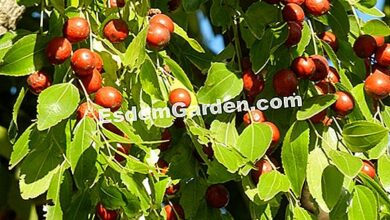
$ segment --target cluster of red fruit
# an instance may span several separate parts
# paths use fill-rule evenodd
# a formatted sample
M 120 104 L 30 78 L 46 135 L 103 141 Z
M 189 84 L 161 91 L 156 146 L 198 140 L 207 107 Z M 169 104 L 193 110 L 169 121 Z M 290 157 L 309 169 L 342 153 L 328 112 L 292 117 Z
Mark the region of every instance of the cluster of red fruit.
M 384 99 L 389 95 L 390 91 L 390 73 L 389 69 L 390 63 L 390 44 L 386 43 L 384 37 L 382 36 L 360 35 L 356 40 L 353 46 L 356 55 L 361 58 L 365 59 L 366 66 L 367 70 L 367 77 L 365 81 L 364 88 L 367 94 L 371 97 L 375 99 Z M 375 64 L 371 67 L 371 62 L 375 62 Z
M 149 27 L 147 35 L 147 42 L 150 48 L 157 50 L 159 50 L 165 47 L 169 42 L 171 38 L 171 35 L 174 31 L 174 24 L 171 18 L 164 14 L 155 14 L 149 21 Z
M 302 24 L 305 18 L 305 11 L 310 14 L 314 16 L 320 16 L 326 14 L 330 9 L 330 4 L 329 0 L 267 0 L 265 1 L 271 4 L 278 4 L 283 3 L 284 5 L 282 12 L 283 18 L 287 23 L 288 27 L 288 37 L 286 41 L 286 46 L 292 46 L 298 44 L 301 38 L 303 25 Z

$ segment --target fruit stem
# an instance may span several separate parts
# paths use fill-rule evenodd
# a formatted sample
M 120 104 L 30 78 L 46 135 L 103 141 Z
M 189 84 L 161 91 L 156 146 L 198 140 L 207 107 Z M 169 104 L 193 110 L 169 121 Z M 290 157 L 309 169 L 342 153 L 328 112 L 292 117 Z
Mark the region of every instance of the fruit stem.
M 308 19 L 307 22 L 310 28 L 311 34 L 311 36 L 313 43 L 315 54 L 318 54 L 318 50 L 317 46 L 316 41 L 315 33 L 310 19 Z
M 331 150 L 332 148 L 332 146 L 320 135 L 315 127 L 315 126 L 312 121 L 308 120 L 307 120 L 314 131 L 317 137 L 322 140 L 323 144 L 324 143 L 329 147 L 330 147 Z
M 241 62 L 242 58 L 242 53 L 240 43 L 240 39 L 239 37 L 237 16 L 234 16 L 233 20 L 234 20 L 233 30 L 234 36 L 234 41 L 235 47 L 238 63 L 239 71 L 242 72 L 242 66 Z M 239 12 L 237 12 L 238 14 L 239 16 Z

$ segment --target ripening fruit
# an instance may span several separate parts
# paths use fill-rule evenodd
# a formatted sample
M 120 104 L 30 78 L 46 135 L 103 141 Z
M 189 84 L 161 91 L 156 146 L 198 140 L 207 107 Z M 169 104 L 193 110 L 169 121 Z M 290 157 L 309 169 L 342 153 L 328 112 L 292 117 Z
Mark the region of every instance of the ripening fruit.
M 327 109 L 324 110 L 318 113 L 310 118 L 310 121 L 316 124 L 321 123 L 326 126 L 330 126 L 332 124 L 333 120 L 327 116 Z
M 387 43 L 377 49 L 375 56 L 376 59 L 378 64 L 382 66 L 386 67 L 390 66 L 390 44 L 388 43 Z
M 338 49 L 338 43 L 336 35 L 329 31 L 328 31 L 321 33 L 319 36 L 320 39 L 328 44 L 329 44 L 330 47 L 336 52 Z
M 103 70 L 103 60 L 99 54 L 95 52 L 93 52 L 95 59 L 95 66 L 96 70 L 97 70 L 101 73 Z
M 335 93 L 336 91 L 335 87 L 331 83 L 324 80 L 322 80 L 314 84 L 316 91 L 317 89 L 318 94 L 322 95 L 324 94 Z
M 84 40 L 88 38 L 90 33 L 90 27 L 88 22 L 86 19 L 79 17 L 72 17 L 74 18 L 69 18 L 65 23 L 63 27 L 63 33 L 64 37 L 68 39 L 71 43 L 76 43 Z
M 29 89 L 32 93 L 37 95 L 52 84 L 52 83 L 49 76 L 43 71 L 41 70 L 42 71 L 38 71 L 32 74 L 27 77 L 27 82 Z
M 290 47 L 296 45 L 300 42 L 302 34 L 302 29 L 301 25 L 297 22 L 287 22 L 288 26 L 288 35 L 287 39 L 285 43 L 287 47 Z
M 353 48 L 354 51 L 357 56 L 361 58 L 365 58 L 369 57 L 374 53 L 377 48 L 377 46 L 375 38 L 370 35 L 362 35 L 358 37 L 354 43 Z
M 302 5 L 303 4 L 305 0 L 283 0 L 283 2 L 285 5 L 289 3 L 294 3 L 300 5 Z
M 169 168 L 169 164 L 164 160 L 160 158 L 159 158 L 157 162 L 157 166 L 159 170 L 159 172 L 160 172 L 165 175 L 166 174 L 167 174 Z
M 330 4 L 329 0 L 305 0 L 305 7 L 307 11 L 308 12 L 314 16 L 319 16 L 323 15 L 329 11 L 330 9 Z
M 83 76 L 92 75 L 96 65 L 96 55 L 91 51 L 88 49 L 82 48 L 75 51 L 71 59 L 71 66 L 74 71 L 77 75 L 82 77 Z
M 164 26 L 168 29 L 170 33 L 173 33 L 174 31 L 174 24 L 171 18 L 164 14 L 156 14 L 151 18 L 149 22 L 150 24 L 154 23 L 158 23 L 163 25 Z
M 296 76 L 293 71 L 286 69 L 284 69 L 279 71 L 274 75 L 273 80 L 273 85 L 275 92 L 278 96 L 286 96 L 293 95 L 294 92 L 296 92 L 298 84 L 298 80 Z
M 385 38 L 384 36 L 380 36 L 374 35 L 376 36 L 373 36 L 376 42 L 378 48 L 379 47 L 380 47 L 384 45 L 385 43 Z
M 125 5 L 125 0 L 109 0 L 110 4 L 110 6 L 109 4 L 110 8 L 120 7 L 124 7 Z
M 387 97 L 389 95 L 390 91 L 390 76 L 383 73 L 384 72 L 379 71 L 375 71 L 375 72 L 367 77 L 364 84 L 364 88 L 367 94 L 371 97 L 375 99 L 383 99 Z
M 207 145 L 203 145 L 202 147 L 202 151 L 206 154 L 209 160 L 212 160 L 214 156 L 214 152 L 210 144 L 208 147 Z
M 161 49 L 167 45 L 169 43 L 170 39 L 170 31 L 163 25 L 159 23 L 151 23 L 149 27 L 147 35 L 147 39 L 146 39 L 149 46 L 150 47 L 157 50 Z
M 255 169 L 251 170 L 251 177 L 254 183 L 257 184 L 261 175 L 267 173 L 271 172 L 273 169 L 272 165 L 271 164 L 268 160 L 264 159 L 261 159 L 255 163 L 255 167 L 258 169 Z
M 294 59 L 291 66 L 292 69 L 297 76 L 297 77 L 302 78 L 309 78 L 315 71 L 315 64 L 313 60 L 309 57 L 305 57 L 301 56 Z
M 182 88 L 179 88 L 172 90 L 169 95 L 169 102 L 171 105 L 175 105 L 177 103 L 181 103 L 185 106 L 182 107 L 187 108 L 191 103 L 191 98 L 190 94 L 186 89 Z
M 243 71 L 243 87 L 246 94 L 252 96 L 256 96 L 263 91 L 265 84 L 263 76 L 260 74 L 255 75 L 251 69 L 248 69 Z
M 122 153 L 126 155 L 129 155 L 130 150 L 131 146 L 131 144 L 117 144 L 117 150 Z M 118 153 L 117 154 L 116 152 L 114 157 L 116 161 L 120 163 L 125 160 L 125 157 L 124 157 Z
M 342 117 L 347 115 L 348 114 L 353 110 L 354 106 L 354 100 L 351 94 L 347 92 L 343 91 L 339 91 L 334 94 L 338 97 L 337 98 L 336 102 L 332 105 L 332 109 L 336 112 L 338 116 Z
M 169 130 L 167 128 L 165 129 L 164 130 L 161 135 L 161 140 L 165 140 L 168 142 L 164 142 L 160 144 L 158 148 L 161 150 L 159 151 L 165 151 L 169 149 L 171 142 L 172 137 Z
M 119 109 L 122 103 L 122 94 L 115 88 L 108 86 L 100 88 L 96 93 L 95 98 L 95 103 L 105 108 L 110 108 L 112 112 L 113 112 Z
M 80 78 L 81 81 L 87 93 L 90 94 L 94 93 L 99 90 L 102 86 L 102 77 L 100 72 L 96 69 L 94 69 L 92 75 L 88 75 L 81 77 Z
M 247 126 L 251 124 L 252 122 L 257 123 L 265 122 L 266 120 L 266 118 L 263 112 L 257 109 L 254 110 L 249 112 L 247 112 L 243 117 L 243 122 L 245 126 Z
M 325 79 L 326 82 L 331 82 L 329 83 L 335 84 L 339 82 L 340 81 L 340 77 L 336 69 L 335 68 L 330 66 L 329 69 L 329 71 L 327 77 Z
M 209 205 L 214 208 L 221 208 L 226 207 L 229 202 L 229 192 L 225 186 L 221 184 L 216 184 L 209 186 L 206 192 L 206 200 Z
M 126 22 L 120 19 L 114 19 L 106 23 L 106 24 L 103 30 L 103 33 L 105 37 L 106 38 L 112 43 L 119 43 L 125 40 L 128 36 L 129 31 L 128 26 Z
M 372 178 L 373 179 L 375 178 L 376 174 L 376 172 L 374 166 L 371 161 L 364 160 L 363 162 L 363 166 L 360 172 L 365 174 Z
M 293 3 L 289 3 L 285 5 L 282 11 L 282 13 L 284 21 L 288 21 L 303 22 L 305 17 L 305 14 L 302 8 L 302 7 L 297 4 Z
M 172 206 L 169 204 L 165 205 L 164 208 L 166 215 L 166 220 L 178 220 L 176 214 L 176 212 L 180 219 L 185 219 L 185 216 L 183 208 L 182 209 L 181 205 L 177 204 L 174 203 Z
M 165 194 L 168 195 L 172 195 L 176 194 L 179 190 L 180 189 L 180 185 L 179 183 L 177 184 L 172 184 L 167 187 L 165 191 Z
M 274 123 L 270 122 L 266 121 L 268 122 L 264 122 L 264 124 L 269 125 L 267 126 L 271 127 L 272 133 L 273 134 L 272 137 L 271 147 L 276 145 L 279 141 L 280 137 L 280 132 L 278 128 Z
M 84 117 L 86 116 L 92 119 L 99 119 L 99 115 L 98 111 L 94 105 L 95 104 L 90 102 L 90 103 L 85 102 L 81 104 L 80 104 L 76 112 L 77 121 L 79 121 Z
M 72 46 L 70 42 L 65 38 L 61 37 L 56 37 L 51 40 L 48 44 L 46 48 L 46 54 L 50 63 L 53 64 L 61 64 L 65 62 L 71 55 L 72 50 Z
M 102 220 L 116 220 L 118 217 L 118 212 L 115 210 L 109 210 L 104 207 L 102 203 L 98 203 L 96 207 L 96 213 L 98 217 Z
M 325 79 L 328 74 L 329 70 L 330 71 L 328 62 L 325 57 L 324 57 L 320 55 L 313 55 L 311 56 L 310 56 L 315 64 L 315 71 L 311 77 L 310 78 L 311 81 L 316 81 L 320 80 Z

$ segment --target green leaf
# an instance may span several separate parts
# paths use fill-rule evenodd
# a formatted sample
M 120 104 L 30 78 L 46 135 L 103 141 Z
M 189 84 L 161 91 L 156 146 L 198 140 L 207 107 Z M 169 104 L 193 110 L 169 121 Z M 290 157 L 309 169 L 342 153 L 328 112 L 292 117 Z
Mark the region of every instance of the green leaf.
M 18 117 L 19 110 L 24 99 L 26 92 L 24 87 L 22 87 L 17 98 L 15 103 L 13 107 L 12 116 L 12 122 L 15 126 L 16 129 L 18 129 L 17 121 L 17 117 Z
M 127 48 L 125 53 L 122 58 L 122 61 L 123 65 L 128 66 L 131 68 L 136 68 L 142 65 L 142 64 L 145 60 L 146 56 L 146 49 L 145 51 L 146 43 L 146 36 L 148 28 L 146 27 L 141 31 L 140 31 L 136 37 L 135 37 Z
M 191 47 L 196 51 L 200 53 L 205 53 L 205 52 L 201 45 L 194 39 L 189 37 L 184 29 L 182 29 L 179 25 L 175 24 L 174 31 L 174 33 L 178 35 L 183 38 L 186 42 L 188 42 Z
M 58 11 L 63 15 L 64 15 L 65 11 L 64 7 L 65 7 L 64 1 L 62 0 L 50 0 L 50 4 Z
M 271 172 L 261 175 L 257 187 L 260 199 L 265 200 L 263 201 L 268 201 L 275 197 L 279 192 L 288 192 L 290 185 L 288 178 L 284 175 L 280 173 L 277 171 L 272 170 Z
M 293 210 L 294 219 L 301 220 L 312 220 L 317 219 L 315 218 L 306 210 L 298 206 L 295 206 Z
M 186 218 L 191 219 L 191 217 L 195 215 L 206 193 L 207 188 L 207 184 L 204 180 L 200 178 L 196 178 L 196 179 L 191 180 L 187 183 L 181 185 L 181 192 L 180 203 L 182 206 L 184 210 Z
M 363 152 L 368 150 L 376 146 L 384 137 L 388 135 L 388 130 L 379 124 L 373 122 L 363 121 L 356 121 L 345 125 L 342 132 L 344 141 L 349 149 L 354 152 Z
M 310 131 L 307 123 L 302 121 L 303 122 L 297 121 L 290 128 L 287 132 L 283 143 L 281 155 L 282 159 L 282 163 L 285 173 L 289 179 L 291 184 L 291 188 L 296 196 L 300 195 L 306 175 L 306 170 L 308 158 L 308 153 L 309 139 Z
M 37 197 L 48 190 L 52 177 L 58 170 L 61 164 L 64 160 L 63 155 L 63 149 L 65 148 L 67 140 L 66 137 L 64 124 L 57 125 L 59 126 L 54 127 L 48 131 L 34 132 L 29 145 L 32 150 L 22 163 L 20 173 L 21 178 L 20 181 L 20 187 L 22 198 L 27 199 Z
M 86 117 L 84 117 L 77 125 L 74 131 L 74 138 L 71 144 L 67 149 L 66 155 L 70 163 L 72 171 L 74 172 L 78 161 L 80 157 L 87 148 L 89 148 L 92 142 L 92 137 L 95 136 L 96 125 L 92 118 Z
M 234 11 L 232 7 L 227 4 L 225 4 L 224 0 L 213 0 L 210 9 L 210 18 L 212 23 L 216 26 L 223 27 L 227 27 L 232 24 L 233 16 L 235 12 Z
M 367 158 L 371 160 L 376 159 L 377 159 L 386 153 L 388 147 L 389 141 L 389 140 L 388 136 L 386 136 L 382 138 L 378 144 L 366 152 L 364 153 L 367 157 Z
M 384 22 L 380 20 L 375 19 L 367 22 L 363 25 L 362 29 L 365 34 L 373 35 L 386 36 L 390 35 L 390 27 Z
M 139 198 L 142 210 L 146 213 L 150 206 L 150 203 L 151 199 L 148 194 L 142 182 L 145 176 L 131 175 L 123 173 L 120 173 L 120 177 L 123 183 L 129 191 L 136 195 Z
M 221 122 L 217 120 L 214 120 L 210 126 L 210 130 L 212 133 L 213 138 L 217 141 L 222 143 L 230 147 L 234 147 L 236 144 L 237 140 L 239 136 L 235 126 L 235 122 L 234 121 L 226 123 L 225 122 Z
M 64 163 L 53 176 L 49 187 L 47 195 L 47 199 L 51 199 L 54 204 L 53 206 L 48 206 L 47 215 L 47 219 L 62 219 L 63 213 L 61 206 L 60 199 L 61 185 L 64 179 L 64 174 L 66 167 Z
M 374 194 L 371 190 L 364 186 L 360 185 L 356 185 L 355 188 L 352 199 L 349 211 L 348 210 L 348 215 L 349 219 L 353 219 L 368 220 L 377 219 L 377 201 Z
M 163 98 L 159 84 L 158 80 L 158 76 L 153 64 L 151 60 L 148 59 L 147 58 L 141 68 L 141 70 L 139 75 L 140 81 L 142 85 L 142 89 L 148 94 L 153 97 L 163 100 Z
M 257 39 L 261 39 L 263 35 L 265 28 L 265 26 L 271 23 L 279 21 L 279 20 L 281 16 L 280 9 L 274 5 L 269 4 L 265 2 L 258 2 L 251 4 L 251 5 L 247 10 L 244 16 L 245 21 L 248 25 L 250 31 Z
M 170 178 L 166 178 L 164 179 L 159 181 L 154 184 L 154 188 L 155 194 L 156 204 L 159 204 L 163 202 L 163 198 L 165 194 L 166 190 L 169 185 L 171 181 L 171 179 Z
M 18 139 L 14 145 L 13 148 L 13 152 L 12 152 L 9 164 L 9 169 L 13 169 L 16 165 L 20 163 L 24 157 L 26 157 L 30 150 L 29 148 L 29 144 L 31 137 L 32 130 L 35 129 L 35 124 L 32 124 L 26 129 Z
M 44 130 L 49 128 L 57 124 L 64 119 L 69 118 L 76 109 L 80 100 L 78 89 L 72 84 L 68 83 L 64 83 L 51 86 L 43 91 L 38 98 L 37 112 L 38 112 L 37 120 L 38 118 L 38 130 Z
M 377 168 L 379 179 L 386 191 L 390 191 L 390 173 L 388 172 L 390 169 L 390 156 L 386 154 L 379 158 L 378 163 L 378 168 Z
M 272 140 L 272 130 L 268 125 L 264 124 L 253 123 L 245 128 L 239 137 L 237 141 L 236 147 L 240 153 L 246 157 L 253 162 L 264 156 Z
M 88 219 L 88 217 L 92 203 L 91 205 L 91 196 L 89 192 L 89 189 L 84 189 L 83 191 L 79 191 L 73 196 L 72 201 L 64 214 L 63 219 L 70 220 Z
M 221 63 L 213 63 L 209 70 L 207 78 L 204 86 L 200 88 L 197 95 L 199 103 L 204 104 L 209 104 L 216 103 L 217 100 L 224 102 L 232 99 L 240 94 L 242 90 L 243 86 L 242 79 L 238 78 L 236 74 L 229 70 L 225 64 Z
M 233 149 L 230 149 L 225 146 L 224 145 L 219 143 L 216 143 L 212 145 L 212 146 L 214 153 L 215 158 L 223 165 L 227 168 L 229 172 L 233 173 L 237 171 L 240 167 L 244 165 L 246 161 L 245 160 L 240 154 Z
M 359 4 L 364 6 L 368 8 L 371 8 L 375 6 L 377 1 L 375 0 L 360 0 L 359 3 Z
M 357 85 L 351 90 L 351 94 L 352 94 L 355 100 L 355 103 L 358 105 L 359 109 L 367 120 L 372 120 L 372 117 L 370 109 L 369 104 L 372 104 L 372 102 L 370 98 L 366 96 L 364 89 L 364 83 L 360 83 L 362 84 Z
M 191 12 L 195 11 L 200 8 L 201 4 L 206 1 L 204 0 L 183 0 L 182 3 L 183 7 L 186 12 Z
M 297 113 L 297 119 L 300 120 L 304 120 L 308 119 L 326 109 L 330 106 L 337 100 L 336 96 L 332 94 L 327 94 L 329 95 L 324 95 L 314 96 L 304 100 L 303 105 L 299 111 Z
M 209 163 L 207 171 L 208 177 L 208 182 L 212 184 L 222 183 L 227 182 L 233 180 L 237 180 L 238 182 L 240 176 L 232 173 L 228 171 L 226 167 L 221 164 L 217 161 L 215 160 L 213 160 Z
M 306 48 L 309 44 L 311 40 L 311 32 L 309 27 L 306 21 L 304 22 L 303 23 L 302 36 L 300 41 L 295 49 L 297 53 L 298 56 L 301 56 L 304 52 Z
M 163 58 L 165 62 L 169 67 L 172 72 L 173 76 L 183 84 L 188 89 L 192 91 L 194 91 L 192 84 L 188 77 L 182 68 L 172 59 L 167 56 L 164 56 Z
M 330 210 L 336 205 L 340 197 L 341 192 L 343 187 L 344 175 L 334 166 L 330 165 L 324 169 L 322 176 L 322 185 L 321 183 L 322 188 L 323 198 Z
M 328 17 L 329 25 L 338 38 L 343 39 L 347 39 L 350 27 L 349 21 L 346 9 L 344 7 L 341 1 L 332 1 L 332 6 L 330 10 L 326 16 Z
M 328 213 L 330 210 L 327 205 L 325 201 L 323 196 L 322 179 L 323 173 L 326 168 L 329 164 L 326 156 L 323 151 L 319 148 L 318 147 L 313 150 L 310 153 L 308 157 L 308 163 L 306 173 L 307 171 L 307 182 L 309 190 L 314 199 L 321 208 L 323 210 Z
M 362 161 L 358 158 L 346 152 L 340 151 L 332 150 L 329 152 L 329 156 L 332 160 L 332 161 L 341 172 L 345 175 L 351 178 L 353 178 L 357 176 L 361 169 L 363 165 Z
M 96 163 L 98 155 L 97 150 L 92 147 L 90 147 L 85 150 L 79 157 L 78 162 L 73 172 L 73 178 L 76 185 L 78 189 L 88 188 L 93 186 L 93 185 L 98 179 L 99 174 L 100 174 L 104 171 L 101 171 L 100 165 Z
M 108 209 L 117 209 L 121 207 L 126 205 L 125 201 L 123 200 L 123 196 L 121 192 L 121 189 L 117 186 L 112 185 L 108 185 L 105 183 L 100 187 L 100 191 L 99 193 L 100 197 L 103 202 L 105 207 Z
M 357 8 L 357 9 L 365 14 L 370 15 L 376 17 L 385 17 L 385 14 L 381 11 L 375 7 L 371 8 L 367 8 L 367 7 L 362 5 L 358 3 L 353 6 Z
M 269 61 L 272 54 L 286 41 L 287 37 L 287 30 L 286 26 L 282 26 L 274 29 L 271 28 L 267 29 L 263 36 L 261 40 L 257 40 L 252 46 L 250 52 L 250 59 L 252 63 L 252 69 L 256 72 L 261 71 L 266 65 Z
M 390 207 L 390 198 L 388 197 L 388 193 L 386 193 L 382 187 L 373 179 L 365 174 L 361 173 L 359 173 L 359 178 L 362 180 L 363 184 L 364 185 L 372 190 L 377 196 L 377 198 L 379 198 L 380 203 L 381 203 L 387 206 L 388 207 Z
M 35 34 L 31 34 L 22 38 L 15 43 L 12 47 L 5 55 L 3 61 L 0 65 L 0 75 L 17 76 L 22 76 L 30 74 L 36 71 L 40 70 L 44 67 L 49 65 L 45 53 L 46 46 L 49 38 Z

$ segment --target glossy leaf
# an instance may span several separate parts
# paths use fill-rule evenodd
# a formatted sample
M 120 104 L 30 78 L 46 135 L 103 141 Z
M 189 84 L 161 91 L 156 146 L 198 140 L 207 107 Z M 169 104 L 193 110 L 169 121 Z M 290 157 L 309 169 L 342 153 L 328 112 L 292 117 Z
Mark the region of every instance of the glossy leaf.
M 284 175 L 280 173 L 277 171 L 271 171 L 271 172 L 261 175 L 257 187 L 260 199 L 267 201 L 275 197 L 277 193 L 282 192 L 286 192 L 290 189 L 290 184 L 288 178 Z
M 378 161 L 378 165 L 377 170 L 380 181 L 388 193 L 390 190 L 390 173 L 388 172 L 390 168 L 390 156 L 386 154 L 381 157 L 380 157 Z
M 263 156 L 266 152 L 271 143 L 272 139 L 272 131 L 269 126 L 265 124 L 261 124 L 253 123 L 244 129 L 244 130 L 239 137 L 236 145 L 235 145 L 239 152 L 253 162 L 257 160 Z
M 373 122 L 363 121 L 355 121 L 344 126 L 343 131 L 343 137 L 346 144 L 349 149 L 354 152 L 361 152 L 366 151 L 376 146 L 384 137 L 388 135 L 388 129 L 385 128 L 378 124 Z
M 358 158 L 353 156 L 350 154 L 346 152 L 341 151 L 331 150 L 329 154 L 329 156 L 332 160 L 333 163 L 335 163 L 336 167 L 345 175 L 351 178 L 353 178 L 357 176 L 361 169 L 363 165 L 362 161 Z
M 62 83 L 51 86 L 40 93 L 38 100 L 37 110 L 38 114 L 37 118 L 38 120 L 38 130 L 44 130 L 49 128 L 57 124 L 64 119 L 68 118 L 76 109 L 78 104 L 80 100 L 78 89 L 74 85 L 67 83 Z
M 210 69 L 204 86 L 200 88 L 197 95 L 199 103 L 204 104 L 209 104 L 216 103 L 217 100 L 220 100 L 222 102 L 230 100 L 239 95 L 243 87 L 242 80 L 235 74 L 230 70 L 229 70 L 225 64 L 221 63 L 213 63 Z
M 17 76 L 22 76 L 30 74 L 41 69 L 49 64 L 46 57 L 45 52 L 46 46 L 49 39 L 45 37 L 35 34 L 31 34 L 22 38 L 16 42 L 8 52 L 4 55 L 3 61 L 0 65 L 0 75 Z
M 281 157 L 282 157 L 282 162 L 285 174 L 286 174 L 290 181 L 292 189 L 295 195 L 300 195 L 302 188 L 304 182 L 306 177 L 306 170 L 308 158 L 309 134 L 310 133 L 309 128 L 306 122 L 300 122 L 298 121 L 293 124 L 287 132 L 283 142 Z
M 364 186 L 358 185 L 356 185 L 354 191 L 352 199 L 350 208 L 348 213 L 348 217 L 351 219 L 359 219 L 366 220 L 377 219 L 377 202 L 374 194 L 371 190 Z
M 297 119 L 300 120 L 304 120 L 308 119 L 326 109 L 334 103 L 337 99 L 338 98 L 334 95 L 331 94 L 327 95 L 323 95 L 311 97 L 305 100 L 304 99 L 303 105 L 299 111 L 297 113 Z

